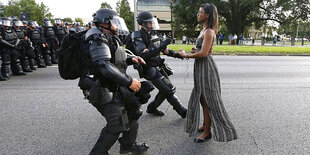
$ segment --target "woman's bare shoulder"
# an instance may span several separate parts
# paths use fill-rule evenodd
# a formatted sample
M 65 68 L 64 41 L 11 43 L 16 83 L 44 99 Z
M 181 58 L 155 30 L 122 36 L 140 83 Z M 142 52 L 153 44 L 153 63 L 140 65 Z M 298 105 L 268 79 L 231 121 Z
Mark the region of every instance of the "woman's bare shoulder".
M 215 31 L 213 29 L 209 28 L 207 29 L 206 30 L 204 34 L 204 36 L 212 36 L 212 38 L 215 34 Z

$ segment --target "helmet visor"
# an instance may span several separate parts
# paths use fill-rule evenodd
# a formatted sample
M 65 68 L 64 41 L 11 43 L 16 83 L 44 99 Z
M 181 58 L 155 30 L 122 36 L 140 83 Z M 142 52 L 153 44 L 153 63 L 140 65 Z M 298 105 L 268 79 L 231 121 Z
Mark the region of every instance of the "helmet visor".
M 126 32 L 130 32 L 129 31 L 125 22 L 123 18 L 116 16 L 114 16 L 112 20 L 110 20 L 112 26 L 118 29 L 118 31 Z
M 45 26 L 50 26 L 48 27 L 53 26 L 51 22 L 52 21 L 44 21 Z
M 160 28 L 157 18 L 154 17 L 152 20 L 152 26 L 153 30 L 157 30 L 160 29 Z
M 9 26 L 7 27 L 11 26 L 11 21 L 9 20 L 2 20 L 2 25 L 5 26 Z
M 28 23 L 30 24 L 28 25 L 38 27 L 39 26 L 37 22 L 35 21 L 33 21 Z
M 61 20 L 57 19 L 58 20 L 55 20 L 56 25 L 57 24 L 61 24 L 62 23 Z
M 14 26 L 19 26 L 19 27 L 23 26 L 23 23 L 20 21 L 14 21 L 13 24 L 14 22 Z

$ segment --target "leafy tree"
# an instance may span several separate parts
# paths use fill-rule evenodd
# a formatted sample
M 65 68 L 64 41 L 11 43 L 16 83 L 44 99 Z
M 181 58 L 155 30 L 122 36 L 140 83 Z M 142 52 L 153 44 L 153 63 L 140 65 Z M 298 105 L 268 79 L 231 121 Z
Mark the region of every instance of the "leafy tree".
M 73 21 L 71 18 L 67 17 L 68 18 L 64 18 L 63 21 L 66 22 L 72 23 Z
M 243 33 L 246 28 L 250 27 L 254 24 L 256 28 L 259 28 L 266 24 L 267 20 L 272 20 L 277 22 L 281 24 L 290 23 L 290 22 L 298 19 L 305 20 L 309 18 L 310 0 L 224 0 L 172 0 L 176 2 L 172 9 L 175 19 L 175 23 L 174 25 L 176 29 L 183 30 L 190 35 L 192 33 L 192 29 L 195 28 L 198 23 L 196 20 L 196 13 L 198 10 L 200 5 L 208 2 L 217 5 L 219 15 L 225 18 L 225 24 L 229 32 L 238 34 Z
M 5 15 L 5 9 L 6 9 L 4 4 L 1 2 L 0 3 L 0 17 L 6 16 Z
M 4 6 L 4 15 L 7 16 L 15 16 L 20 17 L 21 12 L 24 12 L 26 15 L 28 20 L 34 20 L 41 24 L 44 18 L 48 18 L 50 19 L 52 18 L 52 14 L 49 11 L 49 9 L 43 2 L 39 4 L 36 3 L 35 0 L 9 0 L 7 5 Z
M 120 16 L 120 17 L 124 18 L 125 21 L 129 30 L 132 31 L 134 30 L 134 13 L 130 11 L 130 6 L 127 0 L 119 0 L 117 3 L 116 9 Z
M 75 18 L 75 22 L 80 22 L 81 27 L 83 25 L 84 25 L 82 18 Z
M 106 2 L 102 2 L 101 4 L 101 8 L 103 8 L 112 9 L 111 5 Z

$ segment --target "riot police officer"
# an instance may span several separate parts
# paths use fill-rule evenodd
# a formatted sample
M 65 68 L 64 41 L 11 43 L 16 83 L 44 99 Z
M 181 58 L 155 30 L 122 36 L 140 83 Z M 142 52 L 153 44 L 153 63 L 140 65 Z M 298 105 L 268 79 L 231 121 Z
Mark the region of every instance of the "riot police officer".
M 187 109 L 183 107 L 180 101 L 175 94 L 176 88 L 172 84 L 168 76 L 172 74 L 170 68 L 163 63 L 165 61 L 160 56 L 160 52 L 164 52 L 166 55 L 178 58 L 181 58 L 178 53 L 168 49 L 167 46 L 171 42 L 170 38 L 165 41 L 161 42 L 157 35 L 154 33 L 153 29 L 158 29 L 159 27 L 157 20 L 149 11 L 143 11 L 139 13 L 137 18 L 138 24 L 141 25 L 141 30 L 133 32 L 131 36 L 132 45 L 136 55 L 140 56 L 146 61 L 146 65 L 141 68 L 139 72 L 140 76 L 152 81 L 153 84 L 159 91 L 154 100 L 154 101 L 149 104 L 147 108 L 147 113 L 153 114 L 159 116 L 163 116 L 164 114 L 163 112 L 157 109 L 166 98 L 171 105 L 172 105 L 174 110 L 183 118 L 186 118 Z
M 30 68 L 28 58 L 26 54 L 27 50 L 26 43 L 27 45 L 25 38 L 25 33 L 23 29 L 22 28 L 23 25 L 21 21 L 17 19 L 13 19 L 13 29 L 15 32 L 20 41 L 20 42 L 17 47 L 18 53 L 20 54 L 20 58 L 22 69 L 25 72 L 32 72 L 32 70 Z
M 89 90 L 89 96 L 89 100 L 105 118 L 107 123 L 103 129 L 97 142 L 90 153 L 91 154 L 108 154 L 108 151 L 118 139 L 120 143 L 120 153 L 135 152 L 145 152 L 149 147 L 145 144 L 140 144 L 136 143 L 136 140 L 138 128 L 138 119 L 142 113 L 141 108 L 138 106 L 131 108 L 126 108 L 126 103 L 130 103 L 131 106 L 136 101 L 130 101 L 125 98 L 134 92 L 138 92 L 141 87 L 140 83 L 137 79 L 129 77 L 126 73 L 127 64 L 138 63 L 146 63 L 139 57 L 127 57 L 127 56 L 121 42 L 117 37 L 117 29 L 127 29 L 126 24 L 121 19 L 115 11 L 108 9 L 99 9 L 93 16 L 93 21 L 96 26 L 87 31 L 85 37 L 89 47 L 89 52 L 90 58 L 94 66 L 94 78 L 95 84 Z M 118 138 L 121 132 L 123 133 L 121 138 Z M 94 95 L 98 93 L 100 95 Z
M 55 19 L 55 24 L 56 24 L 53 28 L 56 36 L 59 42 L 61 43 L 61 41 L 62 41 L 64 37 L 67 33 L 65 29 L 66 28 L 62 26 L 62 21 L 59 19 Z
M 28 25 L 27 34 L 28 40 L 29 38 L 31 42 L 33 47 L 34 47 L 35 58 L 38 66 L 38 68 L 43 68 L 47 66 L 45 64 L 43 58 L 41 51 L 42 53 L 42 48 L 40 47 L 46 47 L 46 44 L 45 46 L 42 36 L 41 38 L 41 34 L 38 29 L 38 25 L 36 21 L 28 21 Z M 31 62 L 30 62 L 31 64 L 33 63 Z
M 76 32 L 81 32 L 82 30 L 80 26 L 80 23 L 78 22 L 77 21 L 74 25 L 74 26 L 76 30 Z
M 26 73 L 24 73 L 20 64 L 19 55 L 16 48 L 20 41 L 17 37 L 16 33 L 9 27 L 13 26 L 11 25 L 11 21 L 7 18 L 2 18 L 2 27 L 0 30 L 1 40 L 0 40 L 2 44 L 2 56 L 1 54 L 2 60 L 2 66 L 1 71 L 3 75 L 3 77 L 7 78 L 10 76 L 9 74 L 11 68 L 13 75 L 26 75 Z
M 46 40 L 47 46 L 44 50 L 43 56 L 47 55 L 48 54 L 50 55 L 52 64 L 57 64 L 56 51 L 57 48 L 60 44 L 58 39 L 57 38 L 53 29 L 53 26 L 50 20 L 45 18 L 43 21 L 43 27 L 42 27 L 44 31 L 44 39 Z M 45 59 L 44 59 L 45 61 L 47 60 Z
M 34 50 L 34 46 L 33 48 L 32 43 L 30 40 L 27 35 L 28 25 L 28 21 L 25 20 L 21 22 L 23 22 L 23 29 L 25 37 L 25 40 L 24 47 L 26 51 L 26 56 L 28 59 L 29 66 L 31 70 L 36 70 L 34 62 L 34 60 L 36 57 Z
M 0 44 L 0 81 L 5 81 L 8 79 L 4 77 L 3 76 L 1 72 L 2 70 L 2 56 L 1 58 L 2 52 L 2 47 L 3 49 L 2 44 L 1 42 Z M 0 30 L 2 26 L 2 21 L 0 18 Z M 0 40 L 2 40 L 1 33 L 0 35 Z

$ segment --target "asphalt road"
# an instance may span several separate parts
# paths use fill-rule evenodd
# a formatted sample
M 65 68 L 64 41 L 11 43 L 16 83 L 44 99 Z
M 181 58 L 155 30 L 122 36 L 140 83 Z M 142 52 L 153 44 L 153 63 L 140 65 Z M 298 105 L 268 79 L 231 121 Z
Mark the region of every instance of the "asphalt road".
M 212 140 L 202 144 L 193 143 L 193 137 L 189 137 L 184 131 L 184 122 L 166 101 L 160 107 L 166 114 L 162 117 L 155 117 L 144 112 L 141 118 L 138 141 L 147 143 L 150 147 L 147 154 L 179 154 L 183 155 L 204 154 L 285 154 L 310 154 L 310 57 L 267 57 L 225 56 L 214 56 L 220 73 L 222 88 L 222 97 L 227 111 L 238 132 L 239 139 L 234 141 L 225 143 Z M 40 69 L 26 76 L 13 77 L 8 81 L 0 83 L 0 155 L 15 154 L 21 155 L 48 154 L 84 155 L 88 153 L 96 142 L 101 130 L 105 124 L 105 120 L 83 97 L 77 85 L 77 81 L 66 81 L 60 78 L 57 67 L 49 67 L 45 69 Z M 177 95 L 186 107 L 193 84 L 193 60 L 183 61 L 171 58 L 165 59 L 173 68 L 174 74 L 171 78 L 173 84 L 177 86 Z M 118 154 L 120 144 L 116 143 L 111 149 L 110 154 Z M 138 77 L 135 71 L 130 66 L 128 74 Z M 152 100 L 157 90 L 152 93 Z M 142 108 L 146 110 L 146 104 Z

